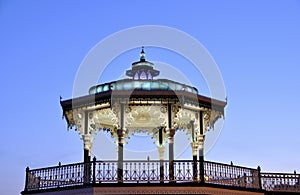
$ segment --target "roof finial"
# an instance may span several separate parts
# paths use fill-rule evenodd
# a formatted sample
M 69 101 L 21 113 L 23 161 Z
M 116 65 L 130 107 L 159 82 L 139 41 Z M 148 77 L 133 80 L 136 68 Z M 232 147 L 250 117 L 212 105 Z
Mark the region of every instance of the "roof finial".
M 142 50 L 140 54 L 140 61 L 145 61 L 145 57 L 144 46 L 142 46 Z

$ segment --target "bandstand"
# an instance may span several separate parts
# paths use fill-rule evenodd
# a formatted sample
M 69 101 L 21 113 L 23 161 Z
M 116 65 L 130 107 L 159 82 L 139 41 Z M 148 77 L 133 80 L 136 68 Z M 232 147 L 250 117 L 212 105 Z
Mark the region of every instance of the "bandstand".
M 118 157 L 117 176 L 118 182 L 123 183 L 123 164 L 124 160 L 123 155 L 125 145 L 124 140 L 134 134 L 143 131 L 151 135 L 157 145 L 160 160 L 164 161 L 165 144 L 169 145 L 168 173 L 170 182 L 174 181 L 174 137 L 176 130 L 181 129 L 186 130 L 190 138 L 190 142 L 193 152 L 192 156 L 196 166 L 198 152 L 199 156 L 199 161 L 203 162 L 203 148 L 204 144 L 205 132 L 212 127 L 216 121 L 224 115 L 224 109 L 226 102 L 215 100 L 199 95 L 197 89 L 193 87 L 166 79 L 153 79 L 159 75 L 159 71 L 154 69 L 154 64 L 150 62 L 146 61 L 144 50 L 142 49 L 139 61 L 132 63 L 132 69 L 126 71 L 126 75 L 130 78 L 94 86 L 89 89 L 89 95 L 84 97 L 64 101 L 60 102 L 69 128 L 74 128 L 81 134 L 84 145 L 84 162 L 89 164 L 93 142 L 93 136 L 98 131 L 109 131 L 117 144 Z M 194 166 L 191 173 L 196 181 L 199 179 L 196 173 L 198 169 L 203 172 L 203 163 L 198 167 Z M 164 167 L 162 163 L 160 169 L 160 173 L 164 173 Z M 160 182 L 164 181 L 163 174 L 160 174 Z M 204 174 L 200 174 L 200 181 L 204 180 Z
M 263 194 L 273 190 L 277 186 L 269 180 L 275 178 L 274 174 L 261 173 L 259 167 L 256 169 L 205 161 L 204 156 L 204 144 L 206 131 L 212 130 L 216 121 L 224 116 L 225 101 L 218 100 L 200 95 L 197 89 L 191 86 L 167 79 L 154 79 L 161 73 L 154 68 L 154 64 L 146 60 L 144 49 L 142 49 L 139 61 L 132 63 L 132 68 L 126 71 L 127 78 L 90 87 L 88 95 L 60 101 L 64 117 L 67 123 L 68 129 L 74 129 L 79 133 L 83 142 L 84 159 L 82 163 L 71 164 L 31 170 L 27 167 L 26 172 L 25 190 L 21 194 L 53 194 L 57 195 L 66 194 L 144 194 L 158 193 L 173 194 L 179 193 L 192 194 Z M 124 159 L 125 140 L 131 136 L 141 131 L 150 135 L 156 145 L 160 160 L 128 160 Z M 109 132 L 116 144 L 117 160 L 105 161 L 91 157 L 91 153 L 95 136 L 98 131 Z M 181 160 L 174 159 L 174 136 L 178 130 L 185 131 L 189 137 L 190 145 L 192 149 L 191 159 Z M 295 186 L 299 185 L 299 174 L 289 174 L 289 180 Z M 164 158 L 166 151 L 169 159 Z

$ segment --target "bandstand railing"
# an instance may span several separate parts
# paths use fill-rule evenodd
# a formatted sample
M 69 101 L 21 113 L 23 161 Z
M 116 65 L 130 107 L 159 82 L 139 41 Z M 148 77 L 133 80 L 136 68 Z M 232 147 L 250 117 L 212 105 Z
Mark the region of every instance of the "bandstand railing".
M 259 169 L 255 169 L 238 166 L 212 162 L 205 161 L 207 162 L 204 162 L 204 168 L 205 182 L 208 183 L 224 185 L 251 188 L 260 188 L 259 175 Z
M 95 159 L 89 163 L 80 163 L 37 169 L 26 169 L 25 191 L 31 191 L 49 189 L 53 188 L 68 187 L 86 185 L 101 185 L 101 183 L 182 183 L 186 182 L 214 184 L 220 185 L 253 189 L 260 189 L 268 191 L 300 192 L 299 182 L 300 174 L 265 173 L 260 173 L 260 168 L 256 169 L 207 161 L 204 161 L 204 181 L 200 181 L 200 174 L 199 169 L 194 169 L 199 166 L 199 161 L 196 162 L 198 166 L 194 166 L 194 161 L 190 160 L 173 160 L 173 174 L 170 178 L 170 166 L 169 161 L 152 160 L 142 161 L 123 161 L 123 177 L 118 179 L 118 161 L 97 161 Z
M 277 173 L 276 173 L 261 173 L 261 179 L 262 189 L 269 191 L 286 192 L 300 192 L 300 184 L 299 186 L 300 175 L 298 174 Z

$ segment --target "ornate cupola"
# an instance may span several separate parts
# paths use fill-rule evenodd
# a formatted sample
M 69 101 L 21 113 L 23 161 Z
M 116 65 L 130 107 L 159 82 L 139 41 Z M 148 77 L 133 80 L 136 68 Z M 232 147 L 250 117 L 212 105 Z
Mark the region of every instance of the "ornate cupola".
M 140 54 L 140 61 L 139 61 L 132 63 L 132 69 L 126 71 L 126 75 L 133 78 L 135 80 L 153 80 L 153 76 L 154 77 L 159 75 L 159 71 L 154 69 L 154 64 L 150 62 L 146 61 L 145 56 L 144 47 L 142 47 L 142 50 Z

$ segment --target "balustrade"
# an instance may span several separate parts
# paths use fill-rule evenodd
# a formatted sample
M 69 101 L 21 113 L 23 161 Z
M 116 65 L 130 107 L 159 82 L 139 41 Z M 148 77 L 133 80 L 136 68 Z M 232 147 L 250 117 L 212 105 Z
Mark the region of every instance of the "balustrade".
M 81 163 L 30 170 L 26 168 L 26 176 L 25 191 L 30 191 L 72 186 L 89 184 L 101 185 L 101 183 L 118 183 L 118 161 L 96 161 L 95 158 L 93 162 L 87 163 Z M 204 183 L 216 184 L 220 185 L 238 187 L 257 189 L 262 189 L 268 191 L 300 192 L 300 187 L 299 183 L 300 179 L 300 174 L 266 173 L 260 173 L 260 168 L 256 169 L 249 168 L 238 166 L 219 163 L 204 161 Z M 192 169 L 195 167 L 192 160 L 174 160 L 174 180 L 170 181 L 169 170 L 169 161 L 153 160 L 149 161 L 123 161 L 123 183 L 164 183 L 175 182 L 179 183 L 186 182 L 199 182 L 200 186 L 200 171 Z M 197 167 L 199 167 L 199 161 L 197 161 Z
M 300 192 L 300 186 L 299 184 L 300 176 L 299 174 L 295 174 L 277 173 L 261 173 L 261 177 L 262 189 L 269 191 L 275 191 L 294 192 Z
M 259 174 L 257 169 L 254 169 L 237 166 L 211 162 L 206 161 L 204 164 L 205 183 L 210 183 L 224 185 L 234 186 L 238 186 L 250 188 L 260 188 L 259 183 Z

